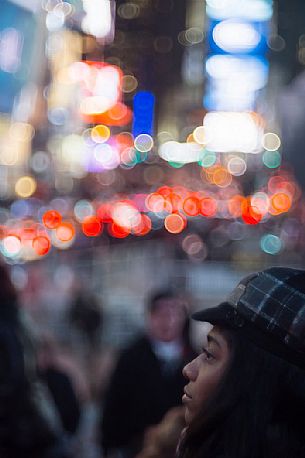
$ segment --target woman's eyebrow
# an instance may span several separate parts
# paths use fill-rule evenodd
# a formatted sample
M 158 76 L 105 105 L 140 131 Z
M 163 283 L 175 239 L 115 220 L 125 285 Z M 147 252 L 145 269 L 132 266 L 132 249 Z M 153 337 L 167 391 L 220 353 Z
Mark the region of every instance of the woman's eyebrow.
M 209 343 L 215 343 L 220 349 L 221 347 L 221 346 L 218 340 L 212 336 L 210 334 L 209 336 L 208 334 L 207 339 Z

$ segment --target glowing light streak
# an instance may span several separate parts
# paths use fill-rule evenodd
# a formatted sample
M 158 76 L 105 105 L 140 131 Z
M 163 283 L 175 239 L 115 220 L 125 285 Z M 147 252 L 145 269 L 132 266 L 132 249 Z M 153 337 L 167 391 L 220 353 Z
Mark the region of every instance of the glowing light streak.
M 246 53 L 256 48 L 261 40 L 261 35 L 256 29 L 253 24 L 245 22 L 230 19 L 228 20 L 222 21 L 215 26 L 213 30 L 213 38 L 217 46 L 218 46 L 223 50 L 230 53 Z
M 134 113 L 132 129 L 133 136 L 136 137 L 141 134 L 149 134 L 151 137 L 153 134 L 154 112 L 155 101 L 155 97 L 153 93 L 146 91 L 140 91 L 135 94 L 134 100 L 133 113 Z
M 197 162 L 201 160 L 204 154 L 202 146 L 196 143 L 181 143 L 174 141 L 169 141 L 162 144 L 159 148 L 159 156 L 163 159 L 169 162 L 174 162 L 184 164 L 193 162 Z
M 256 153 L 261 151 L 261 140 L 263 133 L 262 127 L 257 122 L 254 116 L 248 113 L 226 112 L 212 112 L 206 114 L 204 118 L 204 125 L 208 134 L 211 139 L 207 146 L 210 149 L 214 151 L 225 152 L 232 152 L 237 151 L 247 153 Z
M 221 20 L 230 18 L 235 17 L 247 20 L 260 21 L 266 21 L 271 19 L 273 13 L 272 2 L 271 0 L 207 0 L 207 9 L 206 7 L 207 15 L 211 18 Z
M 86 14 L 82 22 L 82 27 L 85 32 L 89 34 L 93 35 L 99 39 L 104 39 L 108 43 L 113 40 L 114 28 L 114 12 L 115 2 L 111 0 L 83 0 L 83 8 Z

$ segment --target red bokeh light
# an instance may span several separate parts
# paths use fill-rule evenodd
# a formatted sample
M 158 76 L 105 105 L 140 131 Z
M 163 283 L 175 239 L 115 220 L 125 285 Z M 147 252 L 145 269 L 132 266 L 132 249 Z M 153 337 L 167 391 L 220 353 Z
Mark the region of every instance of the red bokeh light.
M 251 225 L 255 225 L 259 223 L 262 219 L 262 215 L 257 208 L 257 207 L 252 206 L 249 199 L 246 199 L 242 204 L 242 213 L 241 217 L 245 223 Z
M 47 211 L 43 214 L 42 219 L 44 226 L 48 228 L 49 229 L 56 229 L 60 224 L 62 220 L 62 218 L 59 212 L 55 210 L 50 210 L 48 211 Z
M 150 232 L 152 225 L 151 220 L 148 215 L 142 214 L 141 215 L 141 222 L 137 226 L 133 227 L 133 233 L 137 236 L 143 236 Z
M 91 236 L 92 237 L 97 236 L 101 233 L 102 229 L 102 224 L 99 219 L 95 216 L 88 216 L 83 220 L 82 225 L 82 229 L 83 233 L 87 236 Z
M 112 203 L 105 203 L 107 202 L 100 204 L 97 209 L 96 213 L 99 220 L 105 223 L 111 223 L 112 221 Z
M 129 228 L 124 228 L 120 226 L 115 223 L 112 223 L 112 224 L 108 226 L 108 231 L 110 235 L 116 238 L 126 238 L 131 232 Z
M 51 245 L 49 238 L 45 236 L 38 236 L 33 239 L 32 244 L 33 248 L 35 251 L 39 256 L 43 256 L 47 254 L 50 251 Z
M 187 216 L 195 216 L 199 215 L 200 211 L 200 200 L 199 198 L 194 196 L 190 196 L 185 199 L 183 203 L 183 210 Z

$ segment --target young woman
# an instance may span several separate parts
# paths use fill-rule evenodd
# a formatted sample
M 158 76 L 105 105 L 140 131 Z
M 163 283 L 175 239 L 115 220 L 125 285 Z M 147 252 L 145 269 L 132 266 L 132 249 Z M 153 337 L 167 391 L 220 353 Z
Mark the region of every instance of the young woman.
M 248 277 L 239 284 L 227 301 L 214 308 L 203 310 L 194 315 L 195 319 L 209 322 L 214 326 L 208 335 L 201 354 L 184 368 L 184 375 L 188 380 L 183 398 L 187 426 L 184 431 L 180 443 L 178 454 L 179 458 L 300 458 L 305 457 L 305 271 L 287 268 L 271 268 Z

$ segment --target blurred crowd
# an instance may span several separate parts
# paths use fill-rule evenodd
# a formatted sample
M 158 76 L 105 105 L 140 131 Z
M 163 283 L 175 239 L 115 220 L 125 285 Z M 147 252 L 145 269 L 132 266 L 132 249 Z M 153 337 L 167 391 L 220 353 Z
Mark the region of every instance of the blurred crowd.
M 185 383 L 182 373 L 183 366 L 194 357 L 195 353 L 189 340 L 189 305 L 184 294 L 176 290 L 166 289 L 150 292 L 145 305 L 145 326 L 121 349 L 103 344 L 104 314 L 102 305 L 96 297 L 79 285 L 65 313 L 66 328 L 74 338 L 61 339 L 52 328 L 38 329 L 21 302 L 6 265 L 2 262 L 0 269 L 1 306 L 0 313 L 0 335 L 1 367 L 0 390 L 1 401 L 0 456 L 4 458 L 95 458 L 170 457 L 174 456 L 178 438 L 184 424 L 181 400 Z

